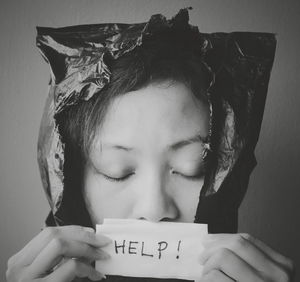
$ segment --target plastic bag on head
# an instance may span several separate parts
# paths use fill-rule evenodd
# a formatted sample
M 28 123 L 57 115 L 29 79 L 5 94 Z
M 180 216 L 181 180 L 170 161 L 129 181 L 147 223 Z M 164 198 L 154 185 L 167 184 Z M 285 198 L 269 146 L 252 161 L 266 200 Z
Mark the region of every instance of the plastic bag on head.
M 111 58 L 116 59 L 142 45 L 144 38 L 148 38 L 162 31 L 171 32 L 190 35 L 189 47 L 197 52 L 211 77 L 210 86 L 207 93 L 211 108 L 211 136 L 207 147 L 212 151 L 210 168 L 207 173 L 201 194 L 195 221 L 212 224 L 211 231 L 234 231 L 236 227 L 236 213 L 247 187 L 250 174 L 255 165 L 254 150 L 259 136 L 270 74 L 274 58 L 276 43 L 275 34 L 250 32 L 212 33 L 200 33 L 198 28 L 189 24 L 188 9 L 183 9 L 169 21 L 162 15 L 153 15 L 148 22 L 136 24 L 98 24 L 53 28 L 37 27 L 37 46 L 51 69 L 51 79 L 48 97 L 41 124 L 38 145 L 38 160 L 44 189 L 51 207 L 52 224 L 60 225 L 65 224 L 58 214 L 62 204 L 64 185 L 64 146 L 56 122 L 55 116 L 71 105 L 89 100 L 93 95 L 101 95 L 101 89 L 110 82 L 110 70 L 104 59 L 108 54 Z M 177 40 L 185 40 L 188 38 L 181 37 Z

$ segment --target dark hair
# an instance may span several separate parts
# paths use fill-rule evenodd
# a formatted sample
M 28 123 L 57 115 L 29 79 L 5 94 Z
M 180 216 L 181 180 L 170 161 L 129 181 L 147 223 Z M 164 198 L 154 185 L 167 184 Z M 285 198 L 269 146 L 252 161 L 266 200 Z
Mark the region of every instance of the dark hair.
M 88 157 L 90 148 L 96 133 L 100 126 L 105 116 L 107 109 L 114 98 L 123 94 L 143 88 L 150 84 L 168 81 L 171 83 L 176 82 L 181 82 L 191 89 L 196 98 L 201 100 L 207 103 L 207 91 L 211 78 L 210 73 L 201 58 L 200 42 L 197 46 L 197 38 L 192 34 L 165 31 L 161 31 L 154 36 L 144 36 L 142 45 L 127 53 L 117 59 L 112 58 L 108 53 L 104 58 L 104 61 L 109 68 L 111 72 L 110 82 L 100 92 L 95 94 L 91 99 L 69 107 L 57 115 L 56 118 L 62 140 L 65 145 L 64 184 L 65 186 L 62 206 L 64 206 L 61 212 L 65 223 L 87 225 L 91 225 L 86 218 L 88 214 L 85 207 L 81 191 L 83 175 L 83 167 Z

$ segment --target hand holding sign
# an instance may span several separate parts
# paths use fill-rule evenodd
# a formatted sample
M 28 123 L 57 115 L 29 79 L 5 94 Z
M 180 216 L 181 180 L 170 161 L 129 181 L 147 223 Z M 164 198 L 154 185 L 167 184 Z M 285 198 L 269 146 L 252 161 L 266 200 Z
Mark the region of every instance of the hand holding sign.
M 203 236 L 207 234 L 207 226 L 198 224 L 162 222 L 156 223 L 140 220 L 127 220 L 105 219 L 103 225 L 97 225 L 96 232 L 111 238 L 114 241 L 103 249 L 110 254 L 111 259 L 104 261 L 96 261 L 96 268 L 99 272 L 111 275 L 118 275 L 136 277 L 170 278 L 187 279 L 193 280 L 201 276 L 203 268 L 199 262 L 199 257 L 203 250 L 202 241 Z

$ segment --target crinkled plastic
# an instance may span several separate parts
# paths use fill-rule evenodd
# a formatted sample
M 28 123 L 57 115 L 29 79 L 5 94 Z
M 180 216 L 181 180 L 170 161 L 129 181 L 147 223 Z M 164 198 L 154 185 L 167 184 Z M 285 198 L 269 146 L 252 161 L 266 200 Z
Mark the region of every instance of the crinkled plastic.
M 209 198 L 215 194 L 222 194 L 221 190 L 227 190 L 232 200 L 226 202 L 226 208 L 231 204 L 233 211 L 237 209 L 246 190 L 250 173 L 255 165 L 254 150 L 258 139 L 264 108 L 270 74 L 274 58 L 276 43 L 275 34 L 250 32 L 214 33 L 209 34 L 199 32 L 198 28 L 189 24 L 188 9 L 182 9 L 175 17 L 170 20 L 161 15 L 154 15 L 148 22 L 136 24 L 99 24 L 75 26 L 60 28 L 53 28 L 37 27 L 37 46 L 45 59 L 51 67 L 51 77 L 49 93 L 41 124 L 38 145 L 38 160 L 43 184 L 56 224 L 63 224 L 57 216 L 58 211 L 61 206 L 64 187 L 64 176 L 63 172 L 64 158 L 64 145 L 61 140 L 55 119 L 55 115 L 71 105 L 77 103 L 81 103 L 95 95 L 101 95 L 101 90 L 110 80 L 110 69 L 104 62 L 104 56 L 108 54 L 115 59 L 143 44 L 143 37 L 152 35 L 163 28 L 173 30 L 187 28 L 196 33 L 199 40 L 194 44 L 199 44 L 199 54 L 207 68 L 213 75 L 208 95 L 212 111 L 212 119 L 211 138 L 209 146 L 214 154 L 212 165 L 205 178 L 205 183 L 200 196 L 200 202 L 205 206 L 205 198 Z M 203 208 L 198 207 L 196 221 L 206 221 L 199 213 L 203 213 Z M 223 212 L 220 199 L 218 209 Z

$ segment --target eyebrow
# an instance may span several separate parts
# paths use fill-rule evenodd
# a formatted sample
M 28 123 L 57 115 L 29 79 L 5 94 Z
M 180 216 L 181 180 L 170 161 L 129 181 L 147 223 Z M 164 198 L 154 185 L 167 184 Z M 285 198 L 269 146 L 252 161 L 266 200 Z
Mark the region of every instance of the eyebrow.
M 167 150 L 171 151 L 175 151 L 180 149 L 185 146 L 196 143 L 199 143 L 204 144 L 208 142 L 208 136 L 204 137 L 200 134 L 197 134 L 193 136 L 176 142 L 167 146 Z M 101 148 L 103 147 L 107 147 L 111 149 L 122 150 L 128 152 L 136 150 L 132 147 L 129 147 L 121 145 L 118 145 L 107 143 L 104 144 L 101 144 Z
M 183 140 L 181 140 L 175 143 L 168 146 L 168 149 L 174 151 L 178 150 L 185 146 L 196 143 L 200 143 L 203 144 L 208 142 L 208 136 L 204 137 L 200 135 L 202 134 L 198 134 L 196 135 L 191 137 Z

